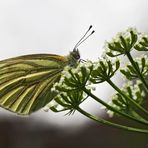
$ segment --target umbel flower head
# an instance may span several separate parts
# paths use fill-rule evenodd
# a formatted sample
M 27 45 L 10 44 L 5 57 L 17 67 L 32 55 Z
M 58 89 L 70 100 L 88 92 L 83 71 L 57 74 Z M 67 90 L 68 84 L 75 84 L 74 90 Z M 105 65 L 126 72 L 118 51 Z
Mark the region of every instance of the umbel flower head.
M 135 58 L 135 62 L 140 73 L 145 79 L 148 79 L 148 59 L 147 55 L 142 55 L 141 57 Z M 137 79 L 138 77 L 137 73 L 132 64 L 130 63 L 128 64 L 127 64 L 125 68 L 123 68 L 120 70 L 121 72 L 127 79 L 132 80 Z
M 135 101 L 140 105 L 144 102 L 143 101 L 145 94 L 142 83 L 141 81 L 137 80 L 134 85 L 132 82 L 130 82 L 126 83 L 123 87 L 122 90 L 124 93 Z M 109 104 L 113 107 L 120 111 L 129 115 L 133 116 L 135 115 L 133 111 L 135 109 L 132 103 L 121 95 L 122 94 L 116 93 L 117 94 L 113 95 L 111 102 Z M 109 115 L 111 116 L 115 113 L 113 112 L 111 112 L 113 111 L 108 110 Z
M 69 114 L 73 113 L 82 102 L 87 99 L 88 96 L 83 92 L 83 88 L 86 87 L 88 87 L 88 89 L 91 89 L 89 80 L 90 74 L 93 68 L 93 64 L 90 62 L 88 61 L 84 63 L 80 63 L 76 68 L 72 68 L 68 66 L 66 67 L 62 73 L 62 75 L 60 81 L 54 85 L 52 91 L 54 91 L 58 94 L 54 99 L 54 100 L 49 103 L 46 107 L 45 109 L 46 109 L 50 108 L 52 111 L 57 112 L 65 111 L 67 110 Z
M 114 60 L 111 60 L 106 57 L 104 58 L 99 60 L 98 62 L 94 63 L 94 67 L 91 73 L 91 76 L 90 81 L 95 84 L 104 82 L 105 81 L 106 81 L 112 77 L 113 77 L 116 72 L 119 68 L 120 67 L 120 63 L 118 59 Z
M 148 35 L 146 34 L 140 34 L 139 36 L 139 40 L 138 41 L 134 47 L 136 50 L 141 51 L 148 51 Z
M 104 59 L 101 59 L 97 62 L 93 63 L 89 61 L 88 61 L 84 63 L 80 63 L 76 68 L 66 67 L 63 72 L 60 81 L 57 83 L 56 83 L 52 89 L 52 91 L 56 92 L 58 94 L 54 99 L 54 100 L 49 103 L 46 107 L 46 109 L 50 109 L 56 112 L 65 111 L 65 110 L 69 110 L 69 114 L 70 113 L 74 112 L 81 103 L 88 98 L 88 96 L 84 91 L 84 89 L 86 89 L 90 91 L 93 89 L 94 91 L 94 87 L 92 87 L 92 84 L 101 83 L 112 77 L 118 69 L 120 65 L 119 60 L 112 61 L 108 59 L 102 58 Z
M 111 57 L 115 57 L 123 54 L 123 55 L 131 51 L 136 43 L 138 39 L 138 35 L 136 34 L 138 34 L 135 28 L 130 28 L 128 29 L 126 30 L 128 31 L 122 32 L 117 34 L 116 37 L 111 40 L 113 41 L 107 42 L 105 44 L 105 54 L 106 54 Z

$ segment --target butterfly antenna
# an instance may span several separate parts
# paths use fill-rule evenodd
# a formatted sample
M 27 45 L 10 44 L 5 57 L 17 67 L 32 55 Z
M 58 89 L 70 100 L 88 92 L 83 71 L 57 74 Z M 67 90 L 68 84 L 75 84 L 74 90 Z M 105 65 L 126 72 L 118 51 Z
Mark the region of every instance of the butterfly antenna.
M 75 46 L 74 49 L 75 49 L 81 44 L 90 36 L 95 32 L 94 30 L 87 36 L 86 36 L 91 29 L 92 27 L 92 25 L 90 25 L 90 26 L 83 36 L 82 37 Z
M 87 37 L 88 39 L 95 31 L 93 29 L 93 31 L 80 42 L 79 43 L 77 46 L 77 47 L 82 44 L 86 39 L 87 41 Z

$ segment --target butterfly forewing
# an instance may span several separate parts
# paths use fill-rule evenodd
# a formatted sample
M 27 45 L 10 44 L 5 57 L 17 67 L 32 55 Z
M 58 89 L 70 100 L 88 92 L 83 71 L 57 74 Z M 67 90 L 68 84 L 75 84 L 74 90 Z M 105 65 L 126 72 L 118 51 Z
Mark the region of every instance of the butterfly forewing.
M 58 81 L 61 75 L 61 71 L 62 71 L 65 65 L 67 65 L 67 61 L 66 57 L 62 56 L 47 54 L 35 54 L 33 55 L 27 55 L 0 61 L 0 106 L 1 106 L 13 112 L 15 112 L 19 114 L 29 114 L 43 107 L 44 106 L 53 99 L 56 94 L 55 93 L 51 91 L 51 89 L 54 83 Z

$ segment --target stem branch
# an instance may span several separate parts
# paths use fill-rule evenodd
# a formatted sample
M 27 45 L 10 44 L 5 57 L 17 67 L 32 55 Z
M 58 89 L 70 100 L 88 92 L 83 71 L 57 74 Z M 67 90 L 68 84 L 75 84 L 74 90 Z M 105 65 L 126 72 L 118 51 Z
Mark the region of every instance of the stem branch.
M 148 130 L 144 129 L 135 128 L 127 126 L 125 126 L 111 122 L 98 117 L 96 117 L 86 112 L 82 109 L 79 107 L 78 106 L 77 111 L 78 111 L 85 116 L 99 123 L 107 125 L 121 129 L 129 131 L 143 133 L 148 134 Z

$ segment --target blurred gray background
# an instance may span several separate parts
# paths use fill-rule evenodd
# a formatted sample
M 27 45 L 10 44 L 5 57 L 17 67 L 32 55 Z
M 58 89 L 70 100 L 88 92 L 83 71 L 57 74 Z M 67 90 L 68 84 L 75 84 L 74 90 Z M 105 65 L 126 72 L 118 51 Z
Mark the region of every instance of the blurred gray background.
M 35 53 L 52 53 L 62 55 L 67 55 L 72 50 L 76 43 L 82 36 L 89 26 L 89 25 L 93 25 L 94 30 L 97 32 L 79 47 L 82 59 L 98 60 L 96 59 L 102 55 L 104 42 L 106 40 L 110 40 L 118 31 L 123 31 L 129 27 L 136 27 L 141 32 L 148 32 L 148 17 L 147 12 L 148 4 L 148 0 L 68 0 L 5 0 L 0 0 L 0 60 L 11 57 Z M 120 130 L 98 125 L 84 117 L 78 113 L 72 116 L 64 116 L 65 113 L 56 113 L 40 111 L 33 114 L 29 117 L 21 117 L 0 108 L 0 148 L 33 148 L 31 147 L 40 148 L 67 148 L 69 147 L 74 148 L 78 147 L 107 148 L 124 147 L 143 148 L 148 147 L 148 141 L 147 143 L 148 136 L 141 134 L 130 133 Z M 103 99 L 109 99 L 113 92 L 113 91 L 106 83 L 97 88 L 96 94 Z M 103 111 L 98 104 L 91 100 L 89 100 L 83 105 L 85 109 L 97 115 L 103 115 Z M 108 120 L 118 120 L 124 122 L 124 120 L 112 118 Z M 121 82 L 119 77 L 116 82 L 117 83 Z

